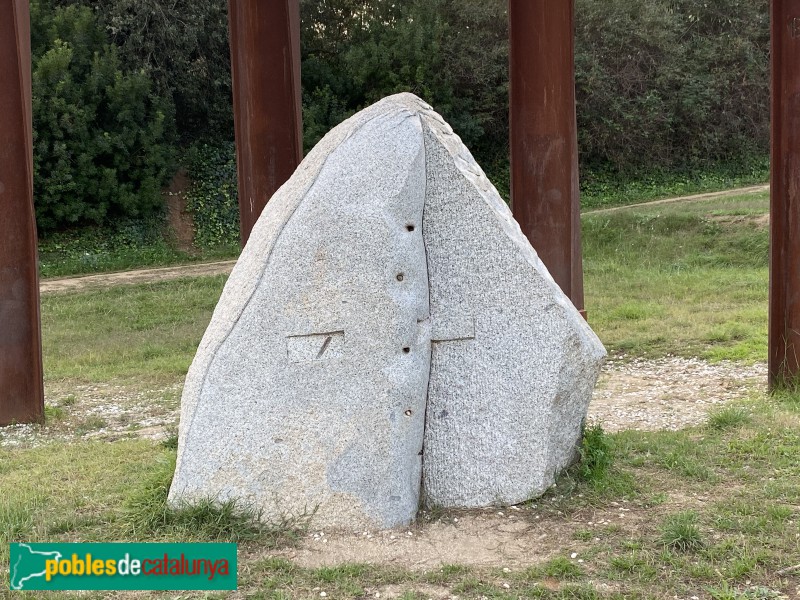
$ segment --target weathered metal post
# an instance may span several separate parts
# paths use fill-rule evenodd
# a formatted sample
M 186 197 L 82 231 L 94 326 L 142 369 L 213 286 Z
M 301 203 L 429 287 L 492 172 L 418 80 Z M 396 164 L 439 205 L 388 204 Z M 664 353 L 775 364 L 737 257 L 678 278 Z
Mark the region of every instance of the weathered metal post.
M 523 231 L 556 281 L 578 309 L 584 312 L 583 276 L 581 251 L 577 135 L 574 78 L 574 8 L 572 0 L 509 0 L 510 72 L 510 141 L 512 210 Z
M 271 196 L 292 174 L 302 158 L 302 133 L 300 63 L 300 23 L 299 0 L 228 0 L 231 55 L 241 234 L 242 247 L 247 242 L 251 230 Z
M 771 112 L 770 275 L 769 324 L 769 353 L 768 366 L 770 387 L 795 380 L 800 372 L 800 255 L 800 0 L 771 0 L 771 57 L 772 63 Z
M 42 422 L 44 415 L 44 400 L 38 277 L 37 240 L 33 201 L 30 24 L 28 0 L 0 0 L 0 125 L 0 426 L 16 422 Z

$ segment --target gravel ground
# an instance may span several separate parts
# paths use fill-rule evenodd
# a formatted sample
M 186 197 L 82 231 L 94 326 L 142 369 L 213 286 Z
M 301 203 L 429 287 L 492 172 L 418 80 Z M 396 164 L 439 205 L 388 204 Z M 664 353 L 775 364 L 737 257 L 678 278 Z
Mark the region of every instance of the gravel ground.
M 624 356 L 607 361 L 596 387 L 589 411 L 589 421 L 600 423 L 606 431 L 635 430 L 676 430 L 702 423 L 710 412 L 722 404 L 747 397 L 754 392 L 766 390 L 767 364 L 759 363 L 748 366 L 730 362 L 709 363 L 695 358 L 668 357 L 655 360 L 634 359 L 628 360 Z
M 764 391 L 766 384 L 766 365 L 761 363 L 749 366 L 728 362 L 710 363 L 697 359 L 671 357 L 655 360 L 634 359 L 629 361 L 623 356 L 607 361 L 599 380 L 589 411 L 589 421 L 601 424 L 606 431 L 634 430 L 674 430 L 702 423 L 710 411 L 727 402 L 745 398 L 757 391 Z M 54 441 L 74 441 L 80 439 L 97 439 L 112 440 L 135 437 L 161 440 L 174 434 L 178 423 L 182 382 L 145 390 L 136 389 L 112 383 L 86 385 L 50 384 L 46 390 L 46 402 L 49 419 L 47 426 L 19 425 L 0 428 L 0 447 L 26 447 Z

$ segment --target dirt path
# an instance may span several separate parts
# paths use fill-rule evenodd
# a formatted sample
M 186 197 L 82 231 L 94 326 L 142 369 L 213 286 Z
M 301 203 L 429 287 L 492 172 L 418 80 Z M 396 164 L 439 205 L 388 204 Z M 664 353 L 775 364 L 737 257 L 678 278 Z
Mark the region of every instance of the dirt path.
M 118 285 L 152 283 L 188 277 L 209 276 L 230 273 L 236 261 L 232 260 L 207 263 L 180 265 L 171 267 L 136 270 L 121 272 L 64 278 L 46 279 L 40 282 L 40 293 L 50 293 L 72 291 L 95 288 L 111 287 Z
M 582 212 L 582 215 L 591 215 L 615 212 L 621 211 L 633 208 L 686 202 L 690 202 L 713 199 L 759 193 L 770 190 L 770 185 L 758 185 L 721 191 L 669 198 L 602 209 L 595 209 Z

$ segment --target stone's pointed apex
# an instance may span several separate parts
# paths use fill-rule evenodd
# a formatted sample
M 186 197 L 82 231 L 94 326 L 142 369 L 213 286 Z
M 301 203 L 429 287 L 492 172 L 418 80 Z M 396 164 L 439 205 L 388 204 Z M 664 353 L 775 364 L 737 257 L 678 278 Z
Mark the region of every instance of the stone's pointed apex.
M 329 132 L 268 204 L 228 282 L 188 374 L 183 396 L 177 469 L 169 495 L 172 503 L 210 498 L 235 499 L 259 509 L 267 520 L 313 513 L 318 526 L 353 529 L 404 525 L 414 519 L 422 491 L 427 502 L 448 506 L 476 506 L 523 501 L 541 493 L 572 459 L 604 351 L 600 342 L 548 274 L 491 183 L 447 123 L 417 96 L 408 93 L 393 95 L 361 111 Z
M 428 111 L 432 110 L 432 107 L 415 94 L 408 92 L 402 92 L 385 97 L 373 106 L 379 106 L 384 103 L 387 104 L 395 104 L 410 108 L 413 110 Z

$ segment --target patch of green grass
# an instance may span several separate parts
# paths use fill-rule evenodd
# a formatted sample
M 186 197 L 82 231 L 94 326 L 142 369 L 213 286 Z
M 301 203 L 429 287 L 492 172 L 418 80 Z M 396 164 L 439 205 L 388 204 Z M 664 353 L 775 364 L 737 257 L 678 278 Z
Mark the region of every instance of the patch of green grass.
M 793 516 L 793 509 L 788 506 L 774 503 L 765 506 L 746 497 L 730 499 L 716 504 L 714 508 L 714 526 L 720 531 L 740 533 L 750 535 L 762 535 L 774 533 L 785 528 L 787 523 Z
M 706 590 L 712 600 L 782 600 L 788 597 L 778 590 L 774 590 L 764 586 L 749 586 L 743 589 L 732 585 L 726 582 L 716 586 L 710 586 Z
M 665 492 L 657 492 L 642 501 L 642 505 L 649 508 L 658 506 L 664 504 L 669 498 L 669 494 Z
M 652 357 L 667 355 L 698 356 L 711 360 L 737 360 L 751 362 L 765 359 L 767 338 L 768 231 L 763 216 L 768 213 L 768 198 L 765 193 L 689 203 L 636 207 L 611 213 L 587 214 L 582 218 L 586 304 L 590 322 L 610 352 Z M 731 213 L 747 212 L 750 217 L 728 220 Z
M 159 218 L 151 218 L 143 221 L 125 220 L 112 227 L 90 227 L 50 234 L 39 240 L 39 262 L 40 274 L 43 278 L 67 276 L 184 264 L 193 262 L 237 258 L 239 249 L 237 245 L 227 245 L 190 252 L 181 251 L 170 241 L 165 222 Z
M 591 540 L 596 536 L 593 530 L 587 529 L 582 529 L 573 533 L 573 539 L 580 541 L 587 542 Z
M 584 209 L 632 204 L 660 198 L 674 197 L 728 189 L 764 183 L 769 179 L 769 156 L 755 156 L 745 163 L 732 165 L 719 165 L 715 168 L 697 169 L 678 172 L 654 169 L 644 173 L 640 172 L 628 177 L 612 171 L 587 168 L 581 171 L 581 204 Z
M 539 564 L 528 568 L 522 571 L 517 578 L 522 581 L 535 582 L 540 581 L 546 578 L 550 578 L 559 581 L 572 581 L 580 578 L 586 573 L 578 563 L 564 556 L 558 556 Z
M 253 508 L 234 501 L 219 502 L 210 498 L 175 507 L 166 502 L 175 467 L 175 455 L 170 453 L 156 465 L 156 469 L 127 502 L 124 521 L 126 533 L 130 539 L 150 539 L 154 538 L 229 541 L 257 540 L 267 548 L 275 548 L 294 543 L 305 530 L 308 519 L 286 519 L 276 523 L 267 523 L 261 520 L 261 513 Z
M 282 597 L 293 598 L 321 597 L 336 598 L 354 598 L 375 597 L 373 590 L 389 585 L 406 584 L 408 588 L 404 593 L 410 598 L 415 598 L 418 593 L 414 588 L 424 584 L 420 575 L 402 569 L 363 564 L 343 564 L 312 569 L 300 567 L 288 560 L 276 557 L 270 557 L 253 563 L 240 584 L 240 589 L 252 590 L 255 586 L 258 590 L 255 595 L 248 594 L 247 597 L 278 598 Z
M 66 415 L 64 409 L 58 406 L 45 405 L 45 423 L 48 425 L 63 419 Z
M 77 397 L 73 394 L 69 394 L 60 401 L 59 405 L 67 407 L 68 406 L 73 406 L 77 401 Z
M 511 591 L 500 588 L 496 583 L 478 575 L 470 574 L 465 577 L 451 588 L 454 595 L 462 597 L 477 598 L 485 598 L 493 600 L 510 600 L 516 596 L 512 595 Z
M 94 415 L 82 419 L 75 427 L 74 432 L 77 436 L 81 436 L 91 432 L 105 428 L 108 426 L 108 422 L 101 417 Z
M 86 541 L 113 541 L 121 533 L 118 526 L 124 500 L 131 492 L 131 484 L 151 472 L 159 452 L 152 443 L 140 441 L 55 443 L 27 449 L 0 449 L 0 489 L 4 490 L 4 497 L 0 504 L 0 517 L 3 521 L 0 532 L 0 563 L 8 560 L 8 541 L 65 541 L 65 523 L 72 521 L 80 524 L 79 537 Z
M 469 573 L 469 569 L 461 565 L 445 564 L 435 570 L 432 570 L 425 574 L 424 579 L 427 582 L 433 584 L 444 584 L 457 579 L 467 573 Z
M 0 505 L 0 532 L 4 533 L 5 543 L 25 541 L 35 533 L 37 523 L 35 516 L 38 511 L 42 510 L 43 504 L 41 498 L 34 496 L 20 498 L 15 497 Z
M 561 580 L 578 579 L 584 572 L 578 564 L 566 557 L 558 557 L 548 561 L 541 566 L 541 570 L 546 576 Z
M 107 289 L 46 295 L 42 297 L 43 354 L 47 380 L 72 379 L 79 381 L 97 382 L 121 379 L 145 384 L 157 381 L 175 381 L 186 373 L 224 285 L 225 277 L 216 276 L 169 281 L 146 285 L 120 286 Z
M 712 429 L 723 430 L 739 427 L 751 421 L 751 415 L 745 408 L 738 406 L 728 406 L 715 410 L 709 414 L 707 425 Z
M 683 552 L 687 552 L 700 549 L 703 545 L 702 536 L 699 528 L 697 524 L 698 518 L 697 514 L 693 511 L 685 511 L 669 515 L 663 522 L 661 528 L 661 540 L 666 547 Z

